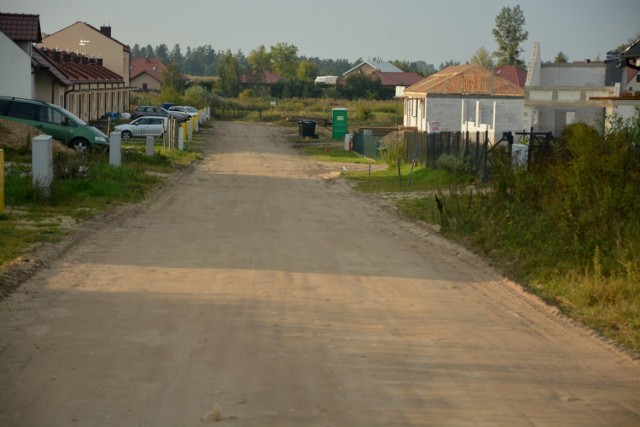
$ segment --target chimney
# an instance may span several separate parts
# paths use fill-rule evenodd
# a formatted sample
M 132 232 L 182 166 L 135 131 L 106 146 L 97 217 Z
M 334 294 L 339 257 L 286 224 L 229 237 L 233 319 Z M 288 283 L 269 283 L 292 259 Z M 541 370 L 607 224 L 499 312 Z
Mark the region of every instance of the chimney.
M 54 52 L 53 50 L 53 58 L 56 62 L 60 62 L 61 58 L 61 53 L 59 51 L 55 50 Z
M 73 62 L 77 64 L 81 63 L 81 59 L 80 56 L 76 55 L 74 56 L 73 57 Z
M 111 37 L 111 27 L 109 26 L 101 26 L 100 28 L 100 32 L 106 36 L 109 37 Z
M 99 66 L 103 66 L 103 60 L 102 58 L 98 58 L 97 61 L 97 65 Z
M 64 62 L 71 62 L 71 55 L 69 53 L 65 53 L 64 52 L 63 57 Z
M 86 56 L 82 56 L 81 59 L 81 63 L 87 65 L 85 64 L 89 64 L 89 58 Z

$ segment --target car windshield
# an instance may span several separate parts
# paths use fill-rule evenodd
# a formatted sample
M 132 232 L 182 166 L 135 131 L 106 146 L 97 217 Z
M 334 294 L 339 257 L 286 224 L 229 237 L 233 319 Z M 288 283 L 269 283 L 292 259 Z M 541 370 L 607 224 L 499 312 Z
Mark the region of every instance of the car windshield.
M 192 107 L 185 107 L 187 111 L 194 113 L 196 113 L 198 110 L 196 108 Z

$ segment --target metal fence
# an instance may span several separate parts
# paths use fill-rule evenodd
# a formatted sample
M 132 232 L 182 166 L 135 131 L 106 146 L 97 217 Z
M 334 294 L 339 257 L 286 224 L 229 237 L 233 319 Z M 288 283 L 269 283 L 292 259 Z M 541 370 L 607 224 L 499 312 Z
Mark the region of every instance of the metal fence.
M 368 158 L 375 159 L 377 156 L 380 143 L 380 138 L 374 135 L 370 132 L 364 131 L 359 132 L 354 132 L 353 137 L 353 141 L 352 150 L 357 153 L 363 156 Z
M 405 132 L 405 145 L 404 160 L 407 162 L 416 162 L 433 168 L 437 167 L 438 159 L 444 154 L 452 155 L 463 159 L 469 162 L 474 173 L 480 174 L 484 174 L 486 170 L 487 155 L 489 144 L 488 132 L 440 132 L 436 133 L 416 132 Z

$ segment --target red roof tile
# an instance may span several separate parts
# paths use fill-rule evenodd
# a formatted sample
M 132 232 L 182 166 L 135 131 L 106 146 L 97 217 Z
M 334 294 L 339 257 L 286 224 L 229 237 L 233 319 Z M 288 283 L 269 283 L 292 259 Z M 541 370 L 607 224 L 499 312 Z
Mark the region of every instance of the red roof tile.
M 40 42 L 42 39 L 40 26 L 39 15 L 4 13 L 0 13 L 0 30 L 15 42 Z
M 163 80 L 162 75 L 163 72 L 166 68 L 164 64 L 156 59 L 140 58 L 135 60 L 131 63 L 130 72 L 130 79 L 134 79 L 144 73 L 148 74 L 150 76 L 156 80 L 160 82 Z
M 69 53 L 46 49 L 39 49 L 39 52 L 44 56 L 68 79 L 75 84 L 84 83 L 124 83 L 123 77 L 113 72 L 107 68 L 101 65 L 102 60 L 79 55 L 72 52 Z
M 374 71 L 369 75 L 373 78 L 378 78 L 380 81 L 382 86 L 404 86 L 408 87 L 422 80 L 424 78 L 417 73 L 411 72 L 384 72 Z
M 511 65 L 507 65 L 505 66 L 499 67 L 494 70 L 494 74 L 501 77 L 506 79 L 519 86 L 523 88 L 525 84 L 527 75 L 527 71 L 519 67 Z

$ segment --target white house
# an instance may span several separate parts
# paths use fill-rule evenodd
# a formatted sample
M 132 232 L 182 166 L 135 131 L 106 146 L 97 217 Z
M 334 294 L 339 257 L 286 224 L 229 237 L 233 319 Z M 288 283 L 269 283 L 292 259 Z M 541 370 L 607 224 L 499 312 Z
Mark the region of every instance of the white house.
M 40 24 L 38 15 L 0 13 L 0 76 L 0 95 L 13 96 L 31 99 L 35 97 L 35 79 L 32 70 L 32 52 L 33 44 L 41 40 Z
M 403 123 L 405 127 L 412 127 L 424 132 L 445 131 L 488 131 L 490 141 L 495 142 L 501 138 L 503 133 L 509 131 L 514 132 L 522 130 L 523 103 L 524 93 L 523 89 L 511 82 L 478 65 L 461 65 L 448 67 L 407 88 L 404 93 L 404 116 Z

